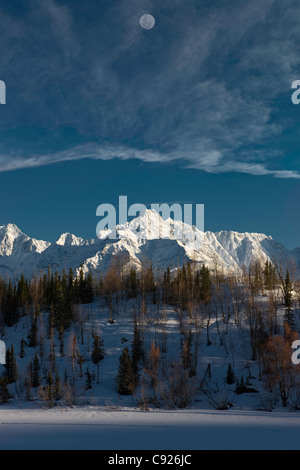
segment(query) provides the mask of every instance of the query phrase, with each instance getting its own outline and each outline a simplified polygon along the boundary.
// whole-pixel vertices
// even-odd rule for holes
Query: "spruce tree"
[[[167,269],[168,270],[164,273],[163,280],[163,299],[165,303],[170,303],[172,302],[171,297],[171,292],[172,288],[171,281],[171,273],[169,265]]]
[[[90,372],[88,368],[87,367],[86,374],[86,380],[85,389],[88,390],[92,388],[92,377]]]
[[[52,387],[52,386],[54,383],[52,372],[51,370],[48,370],[47,379],[46,377],[46,382],[48,386]]]
[[[78,290],[79,296],[79,300],[81,303],[85,303],[85,295],[86,285],[85,278],[83,270],[83,268],[81,265],[79,272]]]
[[[16,359],[15,357],[14,348],[12,344],[10,349],[9,347],[6,352],[5,376],[6,379],[8,384],[15,382],[16,382],[18,376]]]
[[[28,299],[28,284],[23,274],[22,275],[20,280],[19,278],[17,289],[18,306],[24,311],[24,309],[26,306]]]
[[[226,383],[229,384],[233,384],[235,381],[235,377],[231,364],[229,363],[228,365],[226,377]]]
[[[285,320],[288,324],[291,329],[294,330],[296,329],[295,321],[292,309],[293,302],[292,301],[292,283],[290,279],[289,271],[287,269],[286,274],[286,278],[285,276],[283,291],[284,289],[284,304],[286,309],[285,314]]]
[[[38,354],[36,353],[32,361],[32,368],[31,366],[32,374],[32,387],[35,388],[39,387],[41,385],[40,370],[40,364]]]
[[[206,306],[209,302],[210,302],[212,290],[212,284],[209,270],[203,263],[203,265],[199,273],[200,277],[199,279],[200,281],[200,287],[199,291],[200,301],[201,299]]]
[[[52,300],[52,305],[49,318],[49,324],[50,328],[55,327],[60,333],[64,330],[70,327],[72,315],[72,310],[70,302],[70,299],[67,298],[66,287],[67,281],[64,277],[63,281],[57,276],[55,277],[54,286]]]
[[[65,368],[64,375],[64,385],[67,385],[68,381],[68,375],[67,368]]]
[[[140,328],[139,330],[137,323],[135,321],[134,328],[134,333],[132,343],[131,354],[132,364],[132,368],[134,376],[134,384],[136,387],[139,381],[139,366],[140,362],[144,359],[144,355],[143,342],[141,338]]]
[[[120,395],[132,395],[134,388],[134,376],[133,369],[129,352],[127,346],[123,351],[120,357],[119,362],[119,367],[118,374],[116,378],[117,390]]]
[[[104,357],[104,344],[103,340],[100,339],[100,336],[96,335],[94,335],[93,349],[92,352],[91,357],[94,364],[98,364]]]
[[[84,295],[84,299],[83,299],[85,303],[92,303],[94,299],[94,289],[93,285],[94,283],[93,278],[92,271],[89,271],[86,277],[85,282]]]
[[[33,317],[30,331],[28,335],[28,341],[29,339],[28,346],[31,347],[36,347],[38,343],[37,336],[38,332],[37,319],[39,315],[39,308],[38,306],[34,313],[34,315]]]
[[[55,376],[54,391],[54,397],[55,401],[59,401],[61,397],[61,389],[60,378],[58,373],[57,371]]]
[[[275,288],[276,284],[276,270],[275,266],[273,266],[271,262],[267,261],[266,260],[265,265],[263,272],[264,280],[264,285],[267,290],[270,290]]]
[[[11,396],[7,387],[7,382],[6,378],[2,377],[0,379],[0,404],[4,404],[8,403]]]
[[[130,298],[135,298],[137,294],[138,287],[138,283],[136,270],[135,268],[131,268],[130,271],[127,281],[127,297]]]
[[[289,310],[291,310],[292,306],[292,284],[290,280],[289,270],[288,272],[287,270],[286,275],[284,282],[284,301],[285,307]]]
[[[19,318],[18,299],[16,290],[16,286],[13,287],[12,282],[10,279],[5,294],[6,294],[4,299],[3,300],[3,307],[4,321],[7,326],[12,326],[17,322]]]
[[[20,344],[20,349],[19,356],[20,358],[24,358],[25,356],[25,341],[23,337],[22,338]]]

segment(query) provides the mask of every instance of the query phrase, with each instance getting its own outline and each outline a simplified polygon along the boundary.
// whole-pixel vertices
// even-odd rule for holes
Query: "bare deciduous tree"
[[[273,335],[260,347],[263,366],[263,378],[269,390],[272,391],[276,389],[279,392],[283,408],[288,405],[290,394],[297,386],[297,379],[300,374],[300,365],[296,365],[292,363],[292,353],[291,346],[293,341],[298,338],[298,334],[292,331],[286,322],[284,325],[284,335]]]

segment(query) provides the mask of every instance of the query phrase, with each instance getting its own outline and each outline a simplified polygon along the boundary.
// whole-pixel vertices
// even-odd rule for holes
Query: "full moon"
[[[140,19],[140,23],[141,27],[147,30],[149,30],[153,28],[155,24],[155,19],[152,15],[148,14],[144,14]]]

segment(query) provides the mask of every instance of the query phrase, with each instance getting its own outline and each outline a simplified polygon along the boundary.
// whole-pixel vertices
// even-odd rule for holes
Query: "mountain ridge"
[[[164,220],[159,214],[150,209],[126,224],[116,226],[117,239],[109,239],[111,231],[106,229],[101,231],[95,239],[86,240],[68,232],[63,234],[53,243],[28,237],[16,225],[11,223],[0,227],[0,277],[18,278],[22,273],[27,278],[47,272],[49,265],[54,271],[61,272],[71,268],[76,272],[82,266],[85,273],[91,269],[98,272],[106,272],[114,260],[121,256],[125,264],[129,263],[138,268],[145,262],[151,263],[155,270],[163,272],[168,266],[172,269],[189,261],[206,265],[214,269],[217,265],[225,272],[239,273],[244,267],[248,268],[254,260],[284,262],[295,267],[296,272],[300,273],[300,247],[290,251],[270,236],[262,233],[229,231],[201,232],[196,227],[171,219]]]

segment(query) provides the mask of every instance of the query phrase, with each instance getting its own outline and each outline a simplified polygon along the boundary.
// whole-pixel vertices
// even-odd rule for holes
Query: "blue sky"
[[[7,104],[0,107],[0,224],[15,223],[29,235],[53,241],[65,230],[89,238],[95,236],[97,206],[102,203],[117,203],[119,195],[128,195],[129,203],[188,202],[205,204],[205,230],[264,231],[291,248],[300,245],[299,228],[300,164],[299,160],[300,108],[291,103],[291,83],[300,78],[300,57],[298,50],[300,39],[300,4],[294,0],[227,0],[105,0],[68,1],[52,0],[21,0],[0,4],[0,77],[7,85]],[[143,30],[138,21],[144,13],[151,13],[156,21],[154,29]]]

